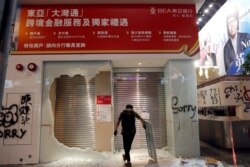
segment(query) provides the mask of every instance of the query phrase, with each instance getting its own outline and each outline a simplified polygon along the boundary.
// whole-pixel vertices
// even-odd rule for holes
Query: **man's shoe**
[[[123,157],[123,161],[126,161],[126,158],[124,153],[122,156]]]
[[[124,164],[126,165],[124,166],[128,167],[132,167],[132,166],[131,162],[128,162]]]

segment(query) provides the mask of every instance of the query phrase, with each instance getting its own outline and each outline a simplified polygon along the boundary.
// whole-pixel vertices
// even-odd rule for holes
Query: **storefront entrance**
[[[152,124],[155,144],[157,149],[166,146],[166,122],[165,99],[165,94],[163,81],[164,77],[164,72],[150,72],[118,73],[115,72],[113,78],[114,76],[114,117],[116,122],[118,118],[121,111],[125,109],[126,104],[131,104],[134,106],[134,110],[139,114],[146,120]],[[136,121],[137,131],[132,147],[133,148],[146,148],[147,146],[144,129],[143,129],[140,121]],[[117,150],[123,148],[122,140],[122,136],[120,134],[115,137],[115,146]],[[118,131],[121,132],[121,127],[119,127]]]

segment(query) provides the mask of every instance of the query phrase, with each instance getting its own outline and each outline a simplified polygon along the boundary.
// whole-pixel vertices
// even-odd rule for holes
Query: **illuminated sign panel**
[[[241,65],[244,63],[246,56],[250,50],[250,10],[250,0],[230,0],[225,3],[221,8],[214,16],[199,33],[200,53],[200,58],[199,62],[200,66],[206,66],[210,67],[213,66],[217,66],[220,75],[235,75],[242,74],[242,69]]]
[[[12,43],[12,54],[47,53],[121,53],[147,52],[178,53],[183,52],[190,56],[194,55],[198,50],[198,33],[195,21],[196,19],[195,5],[172,5],[66,5],[22,6],[19,11],[19,17],[17,17],[14,39]]]

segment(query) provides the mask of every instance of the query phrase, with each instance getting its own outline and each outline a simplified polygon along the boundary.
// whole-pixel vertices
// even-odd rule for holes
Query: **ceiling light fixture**
[[[197,14],[197,18],[203,17],[202,18],[202,22],[200,21],[198,25],[200,31],[206,24],[214,15],[223,5],[227,0],[205,0],[205,1],[198,11]],[[207,8],[208,10],[208,11],[206,10]]]

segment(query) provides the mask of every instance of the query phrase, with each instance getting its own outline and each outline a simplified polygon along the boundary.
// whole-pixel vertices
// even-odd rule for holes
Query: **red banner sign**
[[[46,53],[123,53],[148,52],[177,53],[184,52],[190,56],[198,52],[198,32],[196,24],[196,14],[194,5],[136,5],[132,5],[66,5],[22,6],[20,9],[20,15],[17,21],[18,30],[13,39],[15,39],[12,44],[13,50],[13,54]]]
[[[111,96],[109,95],[101,95],[97,96],[97,104],[111,104]]]

